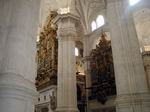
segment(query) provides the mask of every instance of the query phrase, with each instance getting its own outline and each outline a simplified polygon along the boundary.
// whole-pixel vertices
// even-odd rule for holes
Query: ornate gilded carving
[[[44,26],[43,30],[40,34],[40,41],[38,42],[37,49],[38,47],[37,54],[37,60],[38,68],[36,81],[36,85],[38,89],[39,89],[52,84],[56,85],[57,77],[57,57],[58,43],[56,38],[57,34],[56,32],[57,30],[52,28],[52,21],[57,14],[56,12],[50,12],[52,13],[48,16],[46,25]]]
[[[96,97],[101,103],[105,103],[106,99],[107,101],[107,96],[108,96],[112,95],[116,93],[115,82],[114,70],[113,65],[113,60],[111,46],[111,41],[107,40],[106,39],[106,34],[104,33],[102,33],[101,38],[98,45],[96,45],[96,49],[94,49],[92,50],[90,55],[91,59],[90,58],[91,69],[92,87],[92,92],[93,96],[91,97]]]

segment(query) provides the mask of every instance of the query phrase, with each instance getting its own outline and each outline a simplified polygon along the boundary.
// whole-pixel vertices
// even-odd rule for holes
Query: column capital
[[[53,23],[57,25],[58,28],[57,33],[57,38],[63,40],[67,40],[65,39],[70,40],[76,40],[77,36],[78,38],[77,28],[76,30],[76,25],[79,24],[79,17],[74,15],[70,13],[66,13],[68,14],[61,14],[56,17],[53,21]]]

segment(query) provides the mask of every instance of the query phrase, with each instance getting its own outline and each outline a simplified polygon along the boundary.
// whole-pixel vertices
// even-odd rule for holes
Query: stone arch
[[[150,43],[150,20],[149,22],[150,18],[150,9],[148,8],[144,8],[140,10],[139,10],[136,12],[135,12],[133,17],[134,19],[136,29],[139,42],[140,46],[141,52],[145,51],[149,51],[150,49],[150,45],[149,47]]]

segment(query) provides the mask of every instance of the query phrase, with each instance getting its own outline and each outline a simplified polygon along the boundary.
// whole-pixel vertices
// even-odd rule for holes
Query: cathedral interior
[[[150,0],[0,0],[0,112],[150,112]]]

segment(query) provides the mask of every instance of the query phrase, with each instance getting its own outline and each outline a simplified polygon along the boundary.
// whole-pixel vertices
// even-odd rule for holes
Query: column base
[[[22,76],[14,74],[0,74],[0,112],[34,112],[34,102],[37,95],[35,88],[31,88],[35,85],[34,84],[27,80],[22,77]],[[19,82],[21,83],[18,83]],[[30,86],[31,85],[33,86]]]
[[[78,112],[80,111],[76,108],[58,108],[57,107],[56,112]]]
[[[116,112],[150,112],[150,94],[148,93],[140,93],[136,94],[132,94],[132,95],[130,94],[117,96],[116,103]]]

